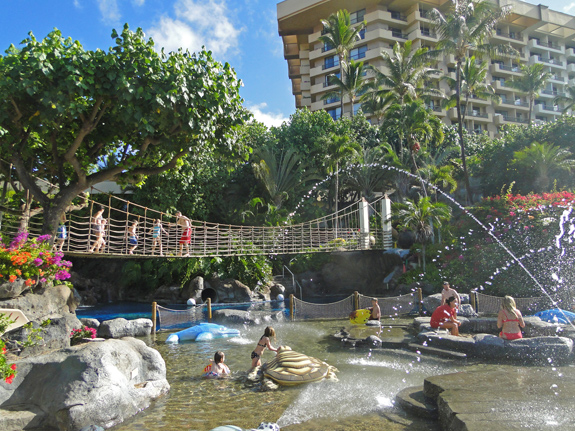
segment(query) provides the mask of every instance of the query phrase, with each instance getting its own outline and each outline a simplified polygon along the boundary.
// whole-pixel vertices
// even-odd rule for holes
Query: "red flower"
[[[12,383],[15,376],[15,374],[13,374],[5,378],[5,382],[9,384],[11,384]]]
[[[10,282],[14,282],[16,279],[17,278],[16,275],[10,275],[9,280]]]

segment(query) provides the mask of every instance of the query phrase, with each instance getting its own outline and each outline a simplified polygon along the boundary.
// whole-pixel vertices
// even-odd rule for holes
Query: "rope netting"
[[[92,200],[88,200],[88,206],[81,209],[67,212],[56,237],[62,245],[62,251],[69,253],[92,253],[118,255],[144,255],[191,256],[195,257],[212,256],[289,254],[342,250],[349,251],[370,248],[383,249],[383,234],[380,227],[371,229],[368,235],[375,238],[377,242],[366,242],[360,233],[360,202],[355,203],[332,214],[297,225],[273,226],[256,226],[226,225],[191,219],[184,216],[179,217],[141,206],[113,195],[108,195],[108,205],[103,205],[104,212],[97,212],[102,205]],[[0,220],[0,234],[7,239],[13,237],[22,229],[26,229],[33,237],[41,234],[43,221],[41,214],[19,217],[5,214]]]
[[[525,315],[537,313],[536,312],[555,307],[550,299],[543,295],[542,297],[514,298],[517,308]],[[503,298],[501,297],[488,295],[477,292],[476,295],[476,311],[482,313],[490,313],[495,314],[499,312]],[[554,298],[555,302],[558,299]]]
[[[416,292],[394,297],[382,297],[384,298],[377,297],[381,312],[381,317],[396,317],[410,314],[414,311],[418,312],[418,297]],[[371,299],[374,297],[359,294],[359,304],[358,308],[361,309],[371,307]]]
[[[347,319],[350,313],[355,310],[354,303],[354,296],[350,295],[349,297],[333,303],[321,304],[306,302],[296,298],[294,298],[293,315],[295,320],[322,319]]]
[[[174,310],[157,305],[158,320],[160,328],[175,327],[207,321],[207,306],[204,305],[191,307],[184,310]]]

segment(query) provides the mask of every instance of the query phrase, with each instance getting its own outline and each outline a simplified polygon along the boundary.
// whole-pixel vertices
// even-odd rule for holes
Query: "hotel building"
[[[279,34],[282,38],[296,108],[306,107],[313,111],[324,109],[335,119],[341,116],[340,102],[336,100],[321,100],[321,96],[335,87],[328,85],[328,75],[339,72],[338,58],[334,50],[319,41],[323,27],[320,21],[341,9],[346,9],[350,12],[352,24],[366,21],[367,25],[349,57],[372,65],[385,73],[381,52],[386,49],[389,53],[393,44],[412,40],[415,47],[423,46],[433,48],[438,40],[429,17],[429,11],[434,8],[445,10],[451,3],[445,0],[416,1],[412,0],[285,0],[277,4]],[[487,131],[493,136],[500,126],[507,123],[527,123],[529,110],[527,96],[506,85],[515,77],[521,76],[520,64],[543,63],[552,76],[534,104],[532,117],[539,122],[552,121],[563,112],[563,105],[553,105],[554,98],[564,93],[567,87],[575,85],[575,17],[570,15],[552,10],[543,5],[535,5],[515,0],[494,0],[499,6],[512,5],[512,13],[498,24],[491,39],[494,44],[511,44],[519,53],[519,58],[483,59],[489,62],[488,79],[501,99],[499,104],[475,97],[470,104],[466,120],[467,130]],[[456,108],[442,110],[439,99],[430,101],[429,106],[447,125],[457,121]],[[455,78],[455,62],[452,54],[441,57],[435,67]],[[439,74],[432,84],[446,93],[450,91]],[[344,115],[349,115],[351,108],[349,100],[344,99]],[[361,107],[359,102],[352,108],[356,111]]]

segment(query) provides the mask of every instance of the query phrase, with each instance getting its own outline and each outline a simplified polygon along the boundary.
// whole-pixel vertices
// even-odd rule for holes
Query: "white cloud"
[[[175,18],[163,16],[158,23],[147,32],[154,40],[157,47],[163,47],[169,51],[175,51],[180,47],[194,51],[198,51],[204,45],[216,54],[221,55],[237,48],[239,35],[243,29],[234,26],[229,15],[225,0],[178,0],[174,6]]]
[[[572,4],[563,7],[563,10],[568,13],[573,10],[575,10],[575,2],[570,3]]]
[[[98,7],[102,16],[103,21],[109,23],[116,23],[120,21],[121,16],[119,10],[118,3],[117,5],[117,0],[98,0]]]
[[[145,4],[145,0],[132,0],[132,3],[136,6],[143,6]]]
[[[252,113],[255,119],[269,127],[273,126],[278,127],[284,122],[290,120],[281,113],[276,114],[267,112],[264,112],[264,109],[268,107],[266,103],[262,103],[260,104],[252,105],[247,107]]]

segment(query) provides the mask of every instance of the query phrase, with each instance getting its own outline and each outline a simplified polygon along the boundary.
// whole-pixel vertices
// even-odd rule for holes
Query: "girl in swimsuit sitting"
[[[228,367],[224,362],[225,358],[225,353],[218,351],[214,354],[214,358],[209,370],[203,377],[210,378],[226,377],[230,375],[230,371]]]
[[[514,300],[511,296],[505,296],[502,302],[501,309],[498,314],[497,327],[502,329],[499,335],[502,339],[513,340],[522,338],[521,328],[526,327],[521,312],[516,308],[516,304]]]
[[[274,337],[274,340],[276,335],[274,329],[269,326],[265,328],[264,335],[260,339],[255,349],[251,354],[252,364],[252,369],[256,367],[261,365],[261,356],[266,347],[271,351],[277,352],[279,350],[271,346],[270,341],[270,337]]]

